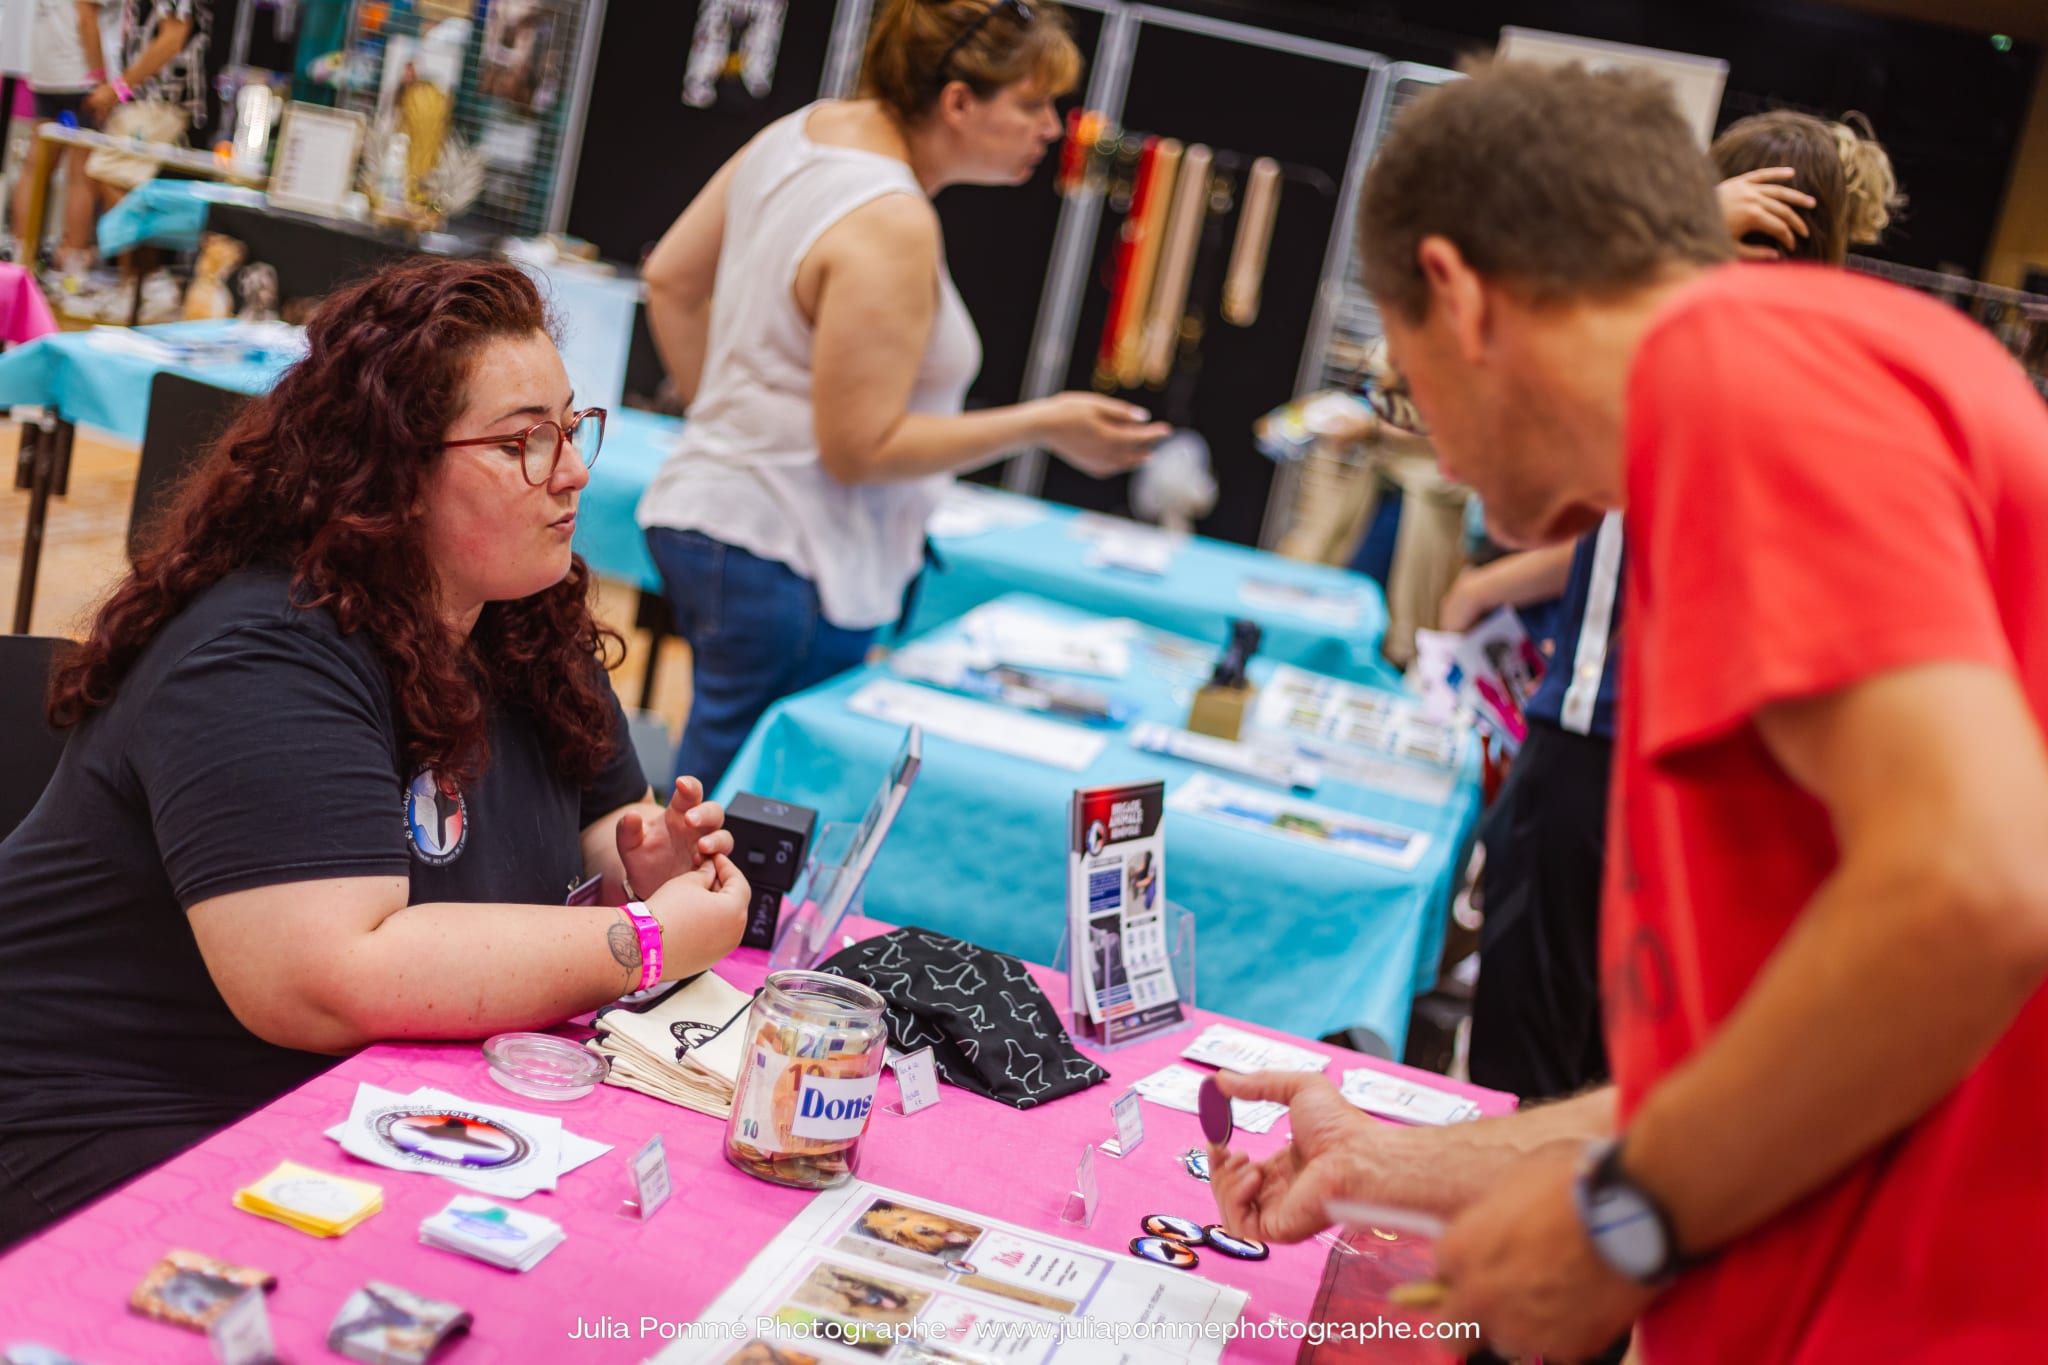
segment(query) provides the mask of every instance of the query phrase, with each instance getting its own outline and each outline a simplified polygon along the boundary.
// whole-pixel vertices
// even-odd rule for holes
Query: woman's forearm
[[[542,1027],[603,1005],[640,985],[639,941],[626,917],[614,906],[549,906],[461,903],[425,903],[404,907],[349,943],[310,1000],[319,1017],[300,1020],[309,1037],[288,1044],[314,1051],[341,1053],[387,1039],[480,1038],[496,1032]]]
[[[710,295],[688,296],[650,280],[648,286],[647,320],[659,356],[685,407],[694,402],[701,382],[706,353],[712,301]]]
[[[95,0],[77,0],[76,7],[78,29],[87,69],[95,74],[88,78],[97,80],[105,65],[98,19],[98,6]]]
[[[1569,582],[1574,544],[1568,543],[1508,554],[1472,571],[1476,578],[1484,578],[1493,605],[1522,606],[1549,600],[1562,594]]]
[[[848,484],[899,482],[937,474],[967,472],[1036,443],[1040,438],[1040,409],[1036,403],[1028,402],[949,416],[906,413],[868,450],[837,449],[829,439],[820,442],[821,463],[835,479]]]

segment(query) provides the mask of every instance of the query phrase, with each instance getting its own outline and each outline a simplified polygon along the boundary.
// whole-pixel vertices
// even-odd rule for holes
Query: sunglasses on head
[[[1027,26],[1035,20],[1035,11],[1029,0],[995,0],[992,4],[968,25],[956,38],[947,50],[936,67],[941,88],[946,82],[952,61],[967,44],[999,13],[1005,10],[1012,10],[1019,25]]]

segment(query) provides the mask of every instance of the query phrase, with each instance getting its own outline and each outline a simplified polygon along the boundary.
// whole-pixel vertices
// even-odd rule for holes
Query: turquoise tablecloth
[[[156,373],[166,370],[225,388],[251,393],[267,391],[293,359],[283,355],[199,365],[167,363],[123,350],[95,331],[58,333],[0,353],[0,407],[31,405],[53,408],[65,420],[96,427],[126,441],[140,443],[147,420],[150,381]],[[233,322],[196,322],[135,329],[142,336],[212,340],[232,339],[244,330]]]
[[[1434,982],[1455,876],[1473,831],[1479,806],[1475,754],[1449,801],[1438,807],[1327,779],[1312,801],[1426,831],[1433,842],[1418,867],[1406,873],[1183,812],[1167,812],[1168,894],[1196,916],[1198,999],[1204,1006],[1309,1037],[1364,1024],[1401,1049],[1412,996]],[[1170,793],[1200,769],[1182,761],[1140,752],[1113,731],[1105,751],[1086,772],[1074,773],[937,737],[927,737],[923,771],[869,878],[866,913],[943,931],[1038,962],[1050,962],[1064,927],[1068,800],[1075,787],[1164,778]],[[721,786],[721,799],[743,789],[811,806],[823,821],[858,819],[901,741],[901,728],[848,711],[847,698],[887,668],[865,668],[775,705],[756,727]],[[1182,724],[1193,680],[1135,660],[1132,677],[1114,685],[1140,704],[1146,719]]]
[[[921,633],[1008,592],[1021,591],[1221,645],[1228,637],[1227,621],[1234,616],[1258,620],[1264,633],[1262,656],[1351,681],[1391,685],[1397,675],[1378,655],[1386,624],[1385,600],[1373,581],[1345,570],[1294,561],[1237,545],[1192,536],[1179,548],[1166,574],[1156,576],[1088,566],[1079,515],[1071,508],[1032,499],[1019,499],[1037,520],[966,535],[933,535],[940,564],[927,571],[907,634]],[[615,424],[580,504],[576,545],[595,572],[658,593],[662,586],[634,518],[634,507],[682,428],[681,420],[636,412],[628,422]],[[1339,623],[1242,598],[1247,579],[1354,595],[1358,598],[1357,620]]]
[[[1378,656],[1387,616],[1377,585],[1359,575],[1199,537],[1186,540],[1161,576],[1090,566],[1076,512],[1054,504],[1017,498],[1037,520],[968,534],[934,536],[942,564],[926,574],[908,634],[928,629],[1016,589],[1220,645],[1233,615],[1258,620],[1264,632],[1263,657],[1353,681],[1392,684],[1395,674]],[[64,417],[139,443],[146,422],[149,380],[159,368],[248,393],[267,390],[288,362],[278,359],[199,366],[171,365],[109,347],[85,333],[65,333],[0,353],[0,405],[53,405]],[[580,503],[576,548],[598,574],[658,592],[661,584],[634,518],[634,505],[682,430],[681,420],[613,406],[606,445]],[[630,317],[629,282],[591,280],[557,270],[549,294],[566,330],[565,358],[579,394],[604,403],[616,390],[623,362],[609,339]],[[1244,598],[1247,582],[1258,582],[1356,595],[1356,619],[1335,621]],[[236,323],[196,323],[137,329],[140,335],[233,337]]]
[[[96,231],[100,253],[109,258],[141,245],[151,245],[182,252],[196,249],[212,202],[230,202],[261,207],[268,201],[262,191],[202,181],[182,181],[153,178],[134,189],[101,216]]]
[[[126,441],[140,443],[147,421],[150,380],[164,369],[220,387],[251,393],[267,392],[292,359],[283,355],[222,363],[176,364],[133,353],[93,331],[58,333],[0,353],[0,407],[31,405],[53,408],[66,420],[96,427]],[[672,441],[679,422],[636,410],[613,408],[600,465],[616,461],[643,470],[637,477],[643,485]],[[655,577],[636,528],[628,537],[599,537],[579,529],[576,547],[607,566],[598,570],[635,582]],[[241,323],[196,322],[132,329],[137,336],[225,341],[247,333]],[[555,305],[567,314],[565,325],[574,328],[584,315],[567,308],[570,291],[559,291]],[[614,516],[630,525],[634,492]],[[572,366],[572,377],[581,385],[584,381]],[[629,567],[619,568],[622,554]]]
[[[1040,502],[1042,520],[960,536],[933,536],[941,563],[925,575],[908,633],[920,633],[1006,593],[1022,591],[1106,615],[1121,616],[1221,647],[1228,639],[1231,617],[1251,618],[1262,626],[1261,656],[1350,681],[1394,685],[1399,677],[1379,654],[1388,620],[1383,594],[1369,578],[1338,568],[1292,560],[1241,545],[1191,536],[1175,552],[1166,573],[1155,575],[1088,565],[1090,519],[1064,506]],[[1273,602],[1248,600],[1245,592],[1261,583],[1350,597],[1357,603],[1354,620],[1323,619]]]

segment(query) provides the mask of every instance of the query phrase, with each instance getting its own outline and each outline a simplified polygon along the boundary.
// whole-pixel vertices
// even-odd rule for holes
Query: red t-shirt
[[[1627,434],[1630,648],[1626,651],[1603,923],[1604,1002],[1624,1117],[1726,1019],[1838,859],[1826,810],[1783,775],[1749,720],[1770,702],[1822,694],[1887,671],[1931,661],[1975,661],[2016,674],[2038,722],[2048,723],[2048,406],[1990,336],[1948,307],[1893,286],[1818,267],[1774,265],[1722,268],[1676,298],[1650,329],[1629,378]],[[1641,1324],[1647,1362],[1968,1361],[2035,1358],[2048,1351],[2048,990],[2038,993],[1980,1065],[1915,1125],[1670,1288]]]

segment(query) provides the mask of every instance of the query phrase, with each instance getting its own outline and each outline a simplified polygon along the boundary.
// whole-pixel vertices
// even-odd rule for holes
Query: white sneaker
[[[99,322],[108,321],[127,322],[128,291],[117,282],[97,282],[87,278],[63,276],[59,278],[51,300],[57,314],[74,320]]]
[[[144,277],[139,322],[143,326],[177,321],[183,316],[183,292],[168,271],[160,269]]]
[[[58,295],[53,300],[57,313],[75,320],[124,325],[128,323],[133,302],[133,284],[111,276],[104,278],[95,275],[79,280],[60,276]]]

